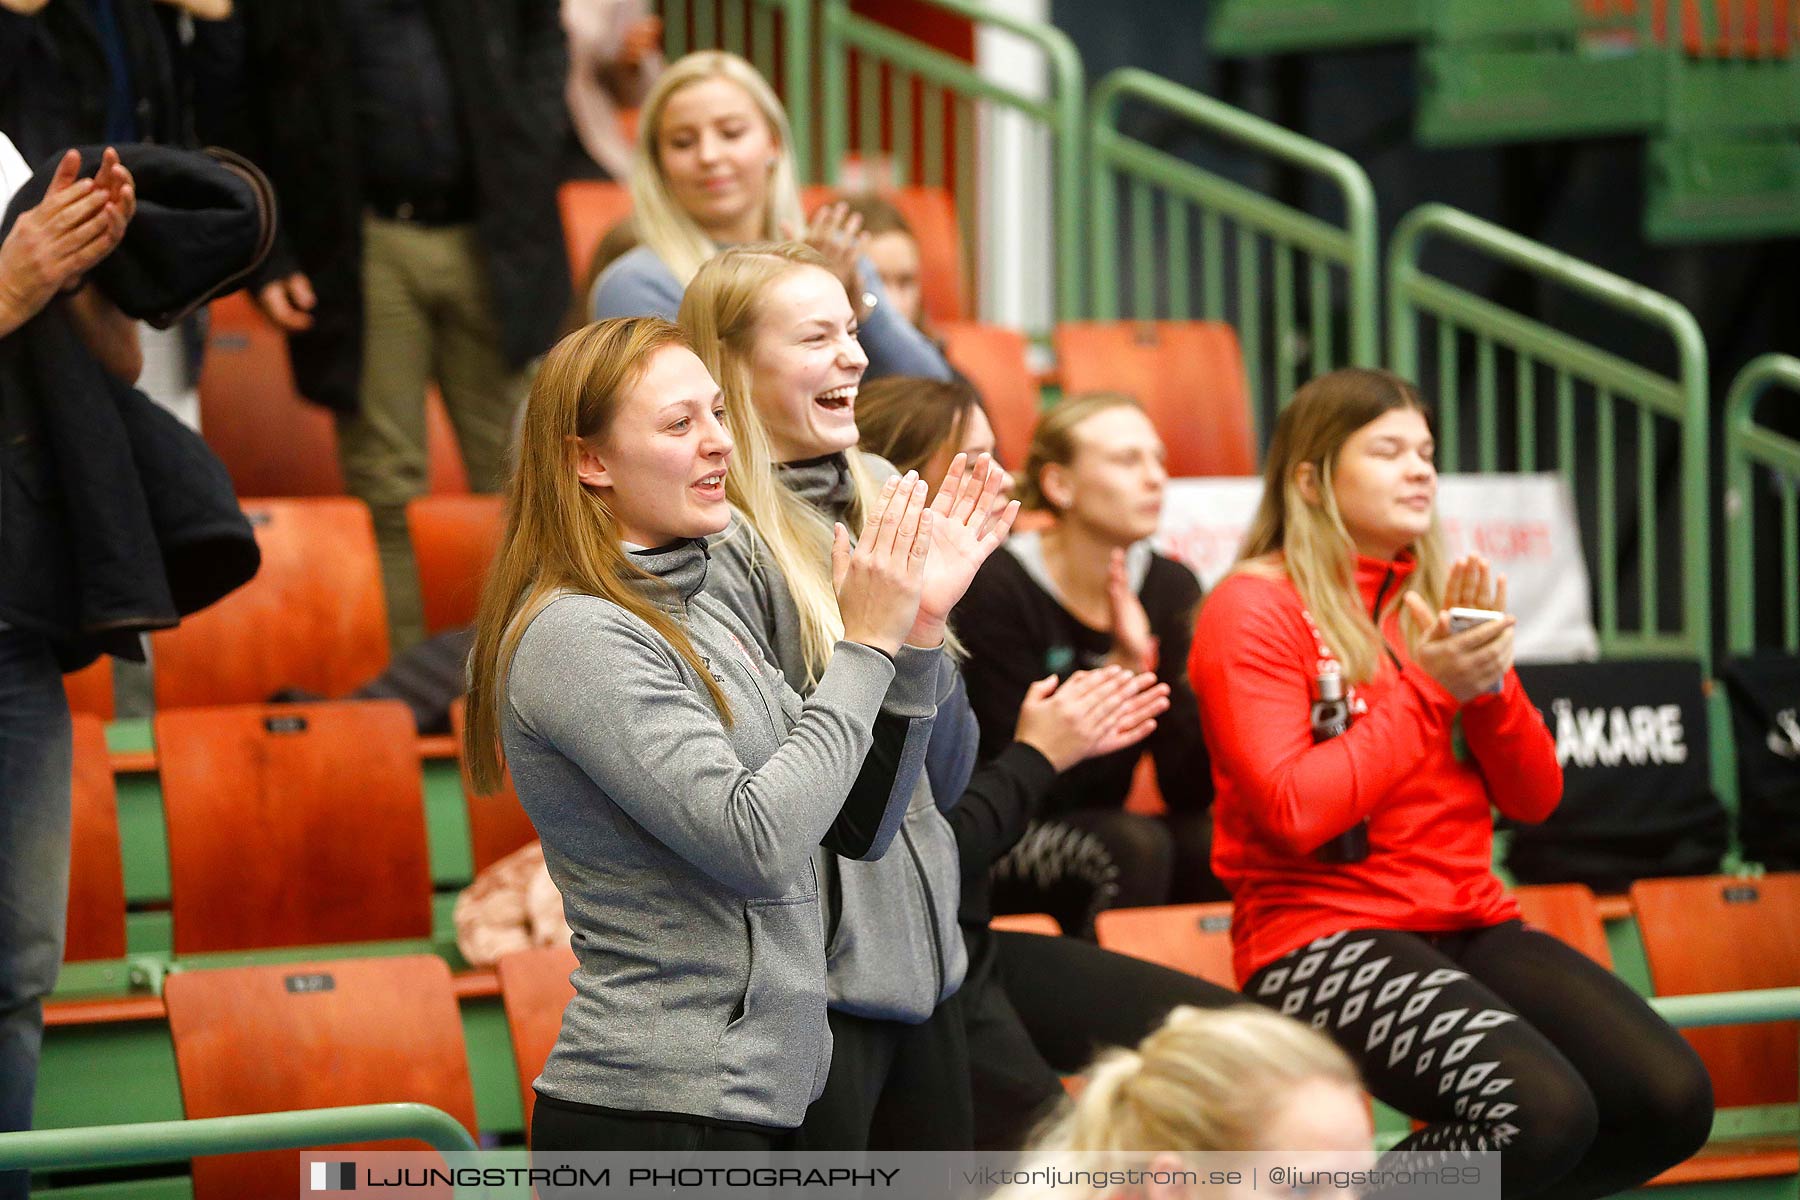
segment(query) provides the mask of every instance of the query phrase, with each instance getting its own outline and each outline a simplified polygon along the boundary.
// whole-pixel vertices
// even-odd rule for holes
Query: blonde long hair
[[[478,794],[498,788],[505,760],[498,733],[506,674],[519,642],[533,618],[562,591],[601,597],[637,616],[677,651],[704,683],[724,722],[732,722],[728,702],[680,624],[646,595],[642,583],[651,577],[634,563],[623,546],[620,525],[602,497],[579,482],[576,473],[578,440],[604,440],[623,398],[641,378],[655,353],[669,347],[691,348],[686,335],[674,324],[653,316],[604,320],[572,333],[551,349],[534,378],[523,420],[517,465],[507,485],[505,534],[483,591],[469,667],[470,682],[463,750],[471,782]]]
[[[1350,1059],[1326,1035],[1263,1007],[1247,1005],[1220,1009],[1179,1006],[1136,1049],[1107,1051],[1087,1069],[1087,1086],[1043,1125],[1031,1141],[1022,1169],[1059,1168],[1084,1171],[1087,1182],[1059,1183],[1052,1192],[1029,1178],[998,1190],[993,1200],[1042,1200],[1042,1196],[1059,1196],[1064,1200],[1096,1200],[1119,1194],[1111,1171],[1146,1166],[1162,1153],[1226,1153],[1258,1150],[1263,1132],[1295,1089],[1317,1081],[1362,1087]]]
[[[799,228],[803,219],[788,116],[775,92],[752,64],[732,52],[705,49],[684,56],[665,68],[642,106],[634,166],[629,183],[634,209],[633,217],[640,243],[649,246],[685,288],[705,261],[717,252],[717,246],[671,194],[663,171],[657,135],[668,100],[683,87],[720,77],[744,88],[768,124],[777,149],[760,236],[771,241],[781,237],[784,222]]]
[[[1331,478],[1342,448],[1354,432],[1391,410],[1404,409],[1430,414],[1414,385],[1387,371],[1351,367],[1333,371],[1302,385],[1277,421],[1265,465],[1263,494],[1233,570],[1271,568],[1283,570],[1294,584],[1325,642],[1342,664],[1348,683],[1368,682],[1378,668],[1382,644],[1379,624],[1409,590],[1417,592],[1435,613],[1442,601],[1446,569],[1445,554],[1435,508],[1429,530],[1410,547],[1418,563],[1414,572],[1374,616],[1365,610],[1355,582],[1355,544],[1337,508]],[[1316,470],[1318,501],[1308,501],[1296,479],[1296,467],[1310,462]],[[1412,651],[1425,631],[1414,627],[1411,615],[1402,608],[1402,628]]]
[[[807,688],[816,683],[844,630],[831,575],[832,521],[780,482],[770,438],[754,402],[752,360],[762,305],[772,287],[790,272],[811,267],[831,273],[824,257],[807,245],[790,242],[740,246],[723,251],[703,265],[685,292],[679,315],[680,327],[725,394],[728,427],[737,446],[727,478],[727,497],[768,546],[776,570],[785,578],[799,613]],[[855,450],[846,453],[855,496],[842,522],[855,533],[879,489]]]
[[[1295,1021],[1254,1005],[1214,1010],[1180,1006],[1134,1049],[1107,1050],[1089,1069],[1085,1089],[1037,1133],[1031,1149],[1045,1153],[1106,1153],[1129,1157],[1165,1152],[1253,1150],[1284,1098],[1301,1085],[1318,1079],[1360,1088],[1357,1071],[1345,1053],[1323,1034]]]

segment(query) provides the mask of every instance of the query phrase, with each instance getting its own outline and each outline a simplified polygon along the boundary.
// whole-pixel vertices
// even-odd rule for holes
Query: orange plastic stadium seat
[[[926,320],[934,325],[968,320],[970,313],[962,240],[952,195],[942,187],[908,186],[880,191],[881,197],[894,205],[911,229],[920,251],[922,307]],[[837,189],[822,184],[802,188],[802,207],[810,215],[843,194]]]
[[[422,797],[422,778],[411,712],[397,700],[270,706],[250,705],[166,712],[154,719],[169,853],[174,952],[178,954],[430,937],[432,889]]]
[[[476,1134],[476,1113],[458,1009],[446,963],[434,956],[422,955],[185,971],[169,975],[164,990],[185,1116],[191,1119],[353,1105],[410,1102],[436,1106]],[[283,1150],[197,1158],[191,1166],[194,1200],[258,1200],[295,1193],[300,1151]],[[424,1151],[421,1143],[396,1140],[334,1149]]]
[[[1227,902],[1149,907],[1108,909],[1096,917],[1096,935],[1100,947],[1182,971],[1231,990],[1237,988],[1232,966],[1230,935],[1231,905]]]
[[[113,720],[115,708],[111,659],[104,655],[86,668],[64,675],[65,692],[72,712],[89,714],[105,721]]]
[[[1564,883],[1516,887],[1514,894],[1526,923],[1559,939],[1609,970],[1614,966],[1602,918],[1593,892],[1585,884]]]
[[[1719,877],[1643,880],[1631,886],[1631,899],[1655,994],[1677,995],[1800,986],[1800,872],[1747,879]],[[1800,1042],[1794,1021],[1766,1024],[1699,1028],[1682,1031],[1707,1065],[1719,1108],[1796,1103]],[[1800,1151],[1791,1132],[1781,1137],[1718,1141],[1653,1181],[1664,1184],[1785,1176],[1800,1172]]]
[[[1041,409],[1040,389],[1027,360],[1027,338],[1018,330],[976,322],[951,322],[935,327],[943,339],[946,356],[953,366],[967,376],[980,394],[995,434],[1001,462],[1012,470],[1020,469]]]
[[[501,958],[495,965],[517,1070],[526,1131],[530,1129],[535,1100],[533,1081],[540,1074],[559,1033],[563,1012],[575,991],[569,979],[577,967],[577,959],[567,944],[520,951]]]
[[[152,635],[155,704],[159,709],[233,703],[261,703],[283,688],[300,688],[326,697],[343,695],[382,673],[389,659],[385,605],[372,521],[362,502],[338,497],[243,501],[262,554],[261,568],[248,584],[172,629]]]
[[[115,787],[102,722],[92,715],[77,713],[73,718],[73,774],[70,878],[64,962],[123,958],[126,952],[126,909]]]
[[[239,496],[304,496],[345,494],[345,486],[337,455],[334,417],[327,410],[303,400],[294,387],[285,335],[264,318],[244,292],[215,301],[209,308],[211,322],[198,386],[203,437],[224,463]],[[469,486],[452,427],[435,387],[427,393],[427,439],[431,491],[466,492]]]
[[[558,199],[572,279],[579,280],[583,278],[601,241],[612,228],[632,213],[632,201],[628,189],[620,183],[598,180],[576,180],[563,183],[558,190]]]
[[[501,786],[496,792],[483,796],[475,795],[466,771],[463,771],[462,781],[468,817],[473,868],[478,873],[493,863],[539,837],[520,803],[509,772],[505,773]],[[465,699],[460,698],[452,703],[450,710],[452,734],[460,753],[466,716]]]
[[[1800,872],[1747,879],[1720,877],[1640,880],[1629,891],[1656,995],[1677,995],[1800,986]],[[1719,1107],[1794,1103],[1800,1092],[1796,1077],[1800,1051],[1793,1022],[1774,1025],[1696,1029],[1686,1032],[1712,1074]]]
[[[504,527],[503,500],[498,495],[427,496],[408,504],[407,519],[418,571],[426,630],[431,635],[472,624],[478,611],[482,584],[497,550]]]
[[[1022,933],[1055,937],[1062,935],[1062,928],[1055,917],[1044,913],[1001,914],[990,919],[990,928],[996,931]]]
[[[1231,325],[1197,321],[1102,321],[1060,323],[1053,336],[1064,396],[1093,391],[1123,392],[1138,399],[1166,442],[1169,473],[1175,477],[1253,475],[1257,468],[1247,381],[1238,340]]]

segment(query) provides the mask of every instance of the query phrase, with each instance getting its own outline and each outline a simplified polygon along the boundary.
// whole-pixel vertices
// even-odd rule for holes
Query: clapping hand
[[[1085,760],[1110,754],[1138,743],[1156,729],[1156,717],[1168,709],[1170,689],[1149,672],[1134,675],[1118,666],[1076,673],[1060,683],[1055,675],[1035,682],[1027,689],[1015,730],[1015,740],[1037,749],[1059,773]]]
[[[843,524],[834,525],[832,556],[833,581],[844,626],[843,638],[895,654],[916,618],[937,514],[926,505],[927,486],[911,471],[904,477],[889,478],[867,516],[861,536],[852,550]]]
[[[1111,553],[1107,588],[1113,643],[1107,661],[1133,672],[1154,671],[1157,665],[1159,641],[1152,632],[1148,616],[1140,600],[1130,587],[1125,568],[1125,550],[1115,548]]]
[[[1006,537],[1020,508],[1018,502],[1005,499],[1011,477],[985,452],[970,466],[967,454],[957,454],[931,507],[937,518],[932,524],[932,553],[927,567],[917,620],[906,642],[916,646],[934,646],[941,642],[950,611],[963,596],[983,562]]]
[[[1472,555],[1454,563],[1446,580],[1444,609],[1436,614],[1416,592],[1406,592],[1404,601],[1414,622],[1423,631],[1416,653],[1417,662],[1460,703],[1497,689],[1514,662],[1516,617],[1509,615],[1452,633],[1448,608],[1469,607],[1503,612],[1506,599],[1505,576],[1494,574],[1485,559]]]
[[[816,250],[826,259],[828,267],[843,283],[860,320],[864,315],[861,298],[864,292],[860,275],[860,261],[865,251],[867,239],[863,233],[861,216],[851,212],[846,204],[839,202],[820,207],[803,231],[787,223],[783,223],[783,235],[791,240],[802,241]]]
[[[1506,608],[1507,586],[1504,574],[1493,572],[1486,559],[1478,555],[1470,555],[1456,561],[1449,570],[1446,581],[1443,608],[1462,607],[1504,612]]]
[[[56,294],[79,288],[86,273],[117,247],[135,210],[135,191],[131,177],[112,148],[107,148],[94,178],[79,178],[82,157],[71,148],[59,161],[42,201],[19,216],[0,247],[0,331],[10,331],[36,315]]]

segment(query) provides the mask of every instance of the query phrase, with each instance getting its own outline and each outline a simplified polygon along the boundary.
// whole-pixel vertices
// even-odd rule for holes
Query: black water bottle
[[[1342,735],[1350,726],[1350,709],[1344,694],[1341,674],[1336,671],[1325,671],[1317,676],[1317,696],[1309,711],[1314,744]],[[1314,853],[1319,861],[1331,864],[1346,864],[1364,861],[1368,857],[1370,848],[1367,819],[1361,819],[1354,826],[1327,842]]]

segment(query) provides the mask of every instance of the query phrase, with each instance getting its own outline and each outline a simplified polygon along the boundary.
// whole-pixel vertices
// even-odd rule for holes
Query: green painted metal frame
[[[1328,49],[1411,40],[1420,36],[1426,28],[1431,0],[1218,0],[1210,23],[1208,41],[1215,53],[1231,55],[1259,54]]]
[[[1781,616],[1782,646],[1789,654],[1800,653],[1800,442],[1758,424],[1755,415],[1759,402],[1777,388],[1800,396],[1800,358],[1770,353],[1748,363],[1734,380],[1729,391],[1724,414],[1724,466],[1726,487],[1727,635],[1732,653],[1747,654],[1756,648],[1755,472],[1760,468],[1776,474],[1781,526],[1781,594],[1786,600]]]
[[[665,51],[670,61],[695,49],[727,49],[751,61],[785,98],[800,179],[817,179],[813,122],[812,57],[814,43],[813,0],[694,0],[668,0],[658,6],[663,14]],[[775,28],[776,17],[782,18],[779,33]],[[777,70],[778,47],[781,70]]]
[[[1415,379],[1420,372],[1419,327],[1422,316],[1438,323],[1440,456],[1444,470],[1460,469],[1459,424],[1471,408],[1477,423],[1478,471],[1498,470],[1499,395],[1496,374],[1498,352],[1508,349],[1527,369],[1516,375],[1513,403],[1524,433],[1518,470],[1537,470],[1537,375],[1540,365],[1554,374],[1558,468],[1573,484],[1575,469],[1574,399],[1577,382],[1595,387],[1600,529],[1584,533],[1597,539],[1599,632],[1603,655],[1686,655],[1710,667],[1711,637],[1707,349],[1698,325],[1685,307],[1663,295],[1449,206],[1428,203],[1402,218],[1389,247],[1387,272],[1390,363],[1397,372]],[[1447,241],[1655,326],[1673,342],[1678,369],[1671,378],[1431,276],[1419,264],[1425,245]],[[1635,634],[1618,628],[1618,520],[1611,501],[1616,492],[1616,402],[1628,401],[1637,412],[1638,521],[1645,534],[1640,561],[1643,628]],[[1655,552],[1656,418],[1673,422],[1680,441],[1682,582],[1680,632],[1661,634],[1655,599],[1659,575]],[[1458,393],[1457,344],[1459,330],[1476,338],[1477,381],[1473,403]]]
[[[1367,174],[1351,157],[1275,124],[1138,68],[1111,71],[1094,87],[1089,106],[1092,312],[1094,316],[1186,319],[1194,314],[1188,258],[1190,215],[1199,215],[1200,317],[1226,320],[1226,221],[1235,227],[1237,322],[1256,416],[1261,423],[1292,395],[1295,361],[1288,351],[1295,333],[1297,278],[1304,279],[1308,295],[1311,375],[1345,364],[1376,365],[1379,361],[1379,260],[1375,194]],[[1146,104],[1191,123],[1224,142],[1317,177],[1334,186],[1343,203],[1344,224],[1334,225],[1130,137],[1117,128],[1120,111],[1127,100]],[[1130,305],[1120,304],[1119,184],[1129,189],[1133,296]],[[1263,304],[1259,241],[1269,242],[1273,264],[1273,370],[1264,373]],[[1167,287],[1157,289],[1153,260],[1153,212],[1160,196],[1170,239]],[[1338,353],[1332,329],[1334,269],[1342,274],[1346,286],[1347,345]]]
[[[479,1148],[466,1130],[450,1115],[427,1104],[403,1103],[280,1112],[226,1117],[6,1133],[0,1133],[0,1169],[68,1169],[170,1162],[199,1156],[396,1139],[420,1140],[441,1152],[474,1152]]]
[[[985,78],[969,63],[851,11],[850,0],[820,0],[821,127],[824,174],[837,183],[850,142],[850,123],[857,120],[859,147],[880,141],[882,107],[868,104],[869,91],[888,103],[895,161],[906,184],[915,145],[912,126],[913,82],[919,82],[919,146],[926,171],[923,184],[942,185],[933,175],[943,161],[944,104],[948,101],[956,135],[957,171],[953,190],[966,245],[973,242],[975,204],[973,103],[978,100],[998,104],[1044,125],[1054,144],[1054,244],[1056,313],[1060,320],[1079,316],[1084,296],[1081,238],[1085,229],[1086,195],[1083,156],[1085,69],[1073,44],[1060,29],[995,12],[976,0],[917,0],[984,26],[1004,30],[1034,45],[1044,56],[1049,79],[1050,98],[1039,100]],[[849,84],[852,52],[861,55],[859,76],[862,104],[851,113]],[[879,85],[883,65],[891,72],[886,90]]]

